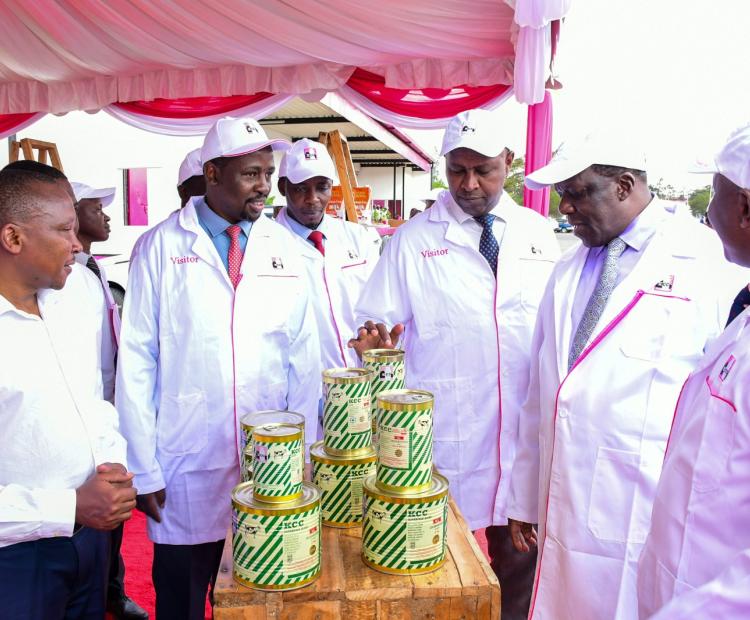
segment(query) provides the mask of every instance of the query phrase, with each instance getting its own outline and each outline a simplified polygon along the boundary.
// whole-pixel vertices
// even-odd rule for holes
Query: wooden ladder
[[[356,175],[348,143],[345,136],[338,129],[328,132],[320,132],[318,139],[320,143],[326,146],[336,166],[340,185],[342,189],[343,199],[345,208],[346,220],[357,223],[358,219],[355,203],[354,189],[357,185]]]
[[[9,162],[14,162],[18,160],[21,152],[25,160],[33,160],[46,164],[48,161],[48,156],[52,166],[63,172],[63,168],[57,147],[55,143],[27,138],[10,142]],[[36,157],[34,152],[36,149],[37,152]]]

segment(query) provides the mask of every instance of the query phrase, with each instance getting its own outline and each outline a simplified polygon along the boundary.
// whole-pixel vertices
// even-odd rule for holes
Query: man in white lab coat
[[[653,508],[650,531],[641,556],[638,571],[639,617],[665,620],[738,619],[750,617],[750,413],[750,311],[745,310],[731,323],[720,337],[712,343],[684,386],[674,416],[666,454]],[[713,172],[713,196],[709,206],[710,222],[723,242],[726,259],[741,266],[750,267],[750,129],[749,125],[735,131],[706,171]]]
[[[0,172],[0,336],[4,353],[0,361],[0,407],[3,429],[0,445],[0,597],[3,617],[11,620],[103,617],[109,545],[109,531],[129,518],[136,502],[131,475],[125,470],[125,442],[118,432],[115,409],[101,398],[101,379],[98,363],[98,331],[91,321],[101,321],[101,307],[81,304],[90,295],[93,278],[70,278],[75,266],[74,253],[82,249],[75,235],[76,217],[70,185],[60,172],[57,177],[42,169],[7,169]]]
[[[571,248],[557,263],[541,304],[533,341],[530,386],[521,419],[518,452],[512,478],[508,513],[515,545],[526,551],[537,539],[531,523],[539,520],[538,564],[530,617],[581,620],[633,618],[636,614],[636,563],[647,532],[650,512],[674,407],[684,379],[703,352],[706,342],[721,332],[735,285],[726,281],[717,235],[688,215],[672,211],[649,192],[644,154],[620,136],[614,139],[598,134],[560,148],[549,165],[527,176],[526,184],[534,188],[554,184],[561,197],[560,209],[584,244]]]
[[[503,144],[495,116],[488,112],[475,110],[458,114],[447,126],[442,147],[450,191],[443,191],[427,211],[400,227],[388,244],[357,305],[357,318],[365,324],[353,346],[360,351],[377,346],[393,346],[404,332],[407,387],[429,390],[435,397],[434,426],[434,463],[450,482],[450,491],[473,531],[485,527],[492,564],[501,581],[503,618],[524,618],[528,609],[535,560],[515,551],[507,532],[506,506],[509,475],[514,462],[519,413],[527,389],[531,338],[539,301],[560,248],[544,217],[517,205],[502,189],[514,153]]]
[[[153,573],[158,618],[203,619],[207,587],[215,581],[224,539],[230,526],[231,490],[240,480],[239,418],[249,410],[290,409],[307,417],[307,444],[314,442],[320,391],[319,348],[315,322],[295,241],[282,227],[262,215],[274,168],[273,148],[287,148],[285,141],[269,140],[261,126],[253,119],[219,119],[205,137],[201,153],[206,184],[206,197],[196,197],[145,235],[131,263],[119,353],[116,398],[124,435],[129,439],[129,458],[139,492],[139,506],[148,516],[148,534],[155,544]]]
[[[348,340],[356,330],[354,306],[379,257],[380,239],[375,231],[368,230],[365,226],[326,215],[325,210],[331,196],[331,188],[337,172],[325,145],[308,139],[303,139],[296,142],[285,154],[280,166],[278,188],[286,200],[286,206],[279,212],[276,221],[294,234],[307,269],[320,337],[322,369],[359,365],[356,352],[347,346]]]
[[[102,326],[100,363],[105,400],[114,403],[115,367],[120,331],[120,318],[119,309],[111,291],[104,268],[92,254],[91,247],[93,243],[106,241],[110,234],[110,218],[103,210],[114,201],[115,187],[95,188],[81,182],[71,182],[76,201],[75,207],[78,218],[78,238],[83,249],[76,254],[76,261],[87,269],[96,277],[99,284],[99,304],[104,306],[105,312],[104,322]],[[111,541],[109,575],[107,593],[107,611],[118,620],[147,620],[148,614],[136,603],[125,594],[124,583],[125,566],[120,552],[123,538],[124,525],[112,530]]]

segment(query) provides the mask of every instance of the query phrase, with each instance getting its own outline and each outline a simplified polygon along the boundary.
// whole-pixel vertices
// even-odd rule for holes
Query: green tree
[[[693,191],[689,194],[688,200],[688,204],[693,215],[697,217],[705,216],[710,199],[711,187],[708,185]]]
[[[664,200],[685,200],[685,193],[684,189],[679,189],[668,183],[661,177],[656,184],[649,184],[650,191],[658,197]]]
[[[431,189],[448,189],[447,185],[443,179],[440,173],[439,167],[437,165],[433,165],[431,169]]]

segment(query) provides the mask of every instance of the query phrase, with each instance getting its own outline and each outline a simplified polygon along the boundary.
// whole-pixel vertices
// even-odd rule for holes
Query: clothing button
[[[560,408],[558,411],[558,416],[563,419],[567,418],[568,416],[568,410],[564,408]]]

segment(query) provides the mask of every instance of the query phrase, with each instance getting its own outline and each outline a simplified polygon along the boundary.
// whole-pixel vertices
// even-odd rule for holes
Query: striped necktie
[[[494,276],[496,277],[499,251],[499,245],[496,238],[493,233],[492,228],[495,216],[491,214],[486,214],[482,216],[473,217],[483,228],[480,240],[479,251],[486,260]]]

